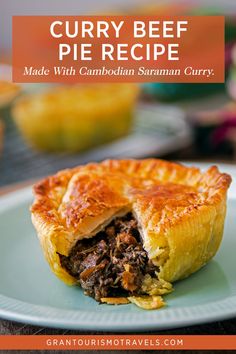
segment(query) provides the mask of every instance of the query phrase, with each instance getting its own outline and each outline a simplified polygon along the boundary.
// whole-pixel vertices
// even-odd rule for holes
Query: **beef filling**
[[[95,237],[78,241],[71,251],[68,257],[60,255],[61,264],[67,271],[70,274],[78,280],[87,295],[93,297],[99,302],[101,298],[108,297],[125,296],[137,294],[137,295],[142,293],[141,287],[144,276],[147,273],[154,277],[157,269],[148,259],[147,253],[143,248],[137,223],[132,214],[128,213],[126,216],[117,218],[113,221],[102,231],[98,233]]]

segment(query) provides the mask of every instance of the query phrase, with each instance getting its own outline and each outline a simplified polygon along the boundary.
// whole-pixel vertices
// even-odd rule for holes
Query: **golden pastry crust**
[[[139,92],[138,84],[105,84],[101,85],[91,84],[86,85],[59,86],[48,91],[30,95],[25,95],[16,101],[12,110],[13,117],[19,129],[27,141],[35,148],[44,151],[62,151],[73,152],[85,150],[101,144],[107,143],[128,134],[131,128],[133,120],[133,113],[135,105]]]
[[[92,237],[106,226],[114,218],[132,211],[139,224],[139,228],[143,241],[143,245],[153,263],[159,266],[160,271],[158,277],[168,282],[172,282],[188,276],[204,265],[214,256],[218,249],[222,238],[226,208],[226,200],[227,190],[231,182],[231,177],[218,171],[217,167],[213,166],[205,172],[201,172],[198,168],[190,168],[178,164],[156,159],[144,160],[110,160],[99,163],[93,163],[62,171],[55,175],[47,178],[34,186],[35,200],[31,209],[33,222],[37,231],[45,255],[54,273],[70,285],[77,281],[61,267],[58,253],[67,256],[77,241],[84,238]]]

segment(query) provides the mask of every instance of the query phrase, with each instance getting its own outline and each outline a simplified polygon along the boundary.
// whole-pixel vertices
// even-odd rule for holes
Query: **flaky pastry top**
[[[31,210],[33,215],[43,227],[53,230],[54,234],[58,233],[58,240],[54,240],[57,248],[57,252],[68,255],[70,250],[79,239],[93,236],[111,221],[114,217],[132,211],[137,218],[144,241],[144,245],[152,259],[152,256],[148,238],[164,234],[166,229],[185,221],[201,208],[214,205],[224,198],[231,181],[231,176],[219,172],[218,168],[214,166],[203,172],[194,167],[188,167],[178,164],[156,159],[148,159],[144,160],[108,160],[101,163],[92,163],[71,169],[64,170],[36,184],[34,188],[35,200]],[[161,237],[158,242],[160,247]]]

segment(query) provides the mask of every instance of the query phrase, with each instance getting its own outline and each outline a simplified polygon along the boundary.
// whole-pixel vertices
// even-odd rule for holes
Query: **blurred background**
[[[107,158],[134,158],[157,157],[174,160],[235,163],[236,159],[236,3],[232,0],[167,1],[115,0],[84,1],[80,0],[9,0],[1,3],[0,16],[1,30],[0,41],[0,187],[29,180],[34,180],[62,169],[91,161],[97,161]],[[225,56],[226,78],[225,84],[177,84],[149,83],[139,85],[129,84],[64,85],[28,84],[16,85],[11,83],[11,16],[16,15],[62,15],[106,14],[196,15],[226,15],[225,42]]]

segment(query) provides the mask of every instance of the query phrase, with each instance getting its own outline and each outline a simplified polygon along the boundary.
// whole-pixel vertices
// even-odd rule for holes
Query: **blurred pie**
[[[139,91],[137,85],[131,84],[106,84],[96,85],[92,84],[88,85],[62,86],[43,93],[25,96],[16,103],[13,111],[13,115],[18,126],[27,141],[34,147],[40,150],[47,151],[61,151],[74,152],[84,150],[113,140],[123,136],[129,132],[132,124],[134,107],[137,97]]]

